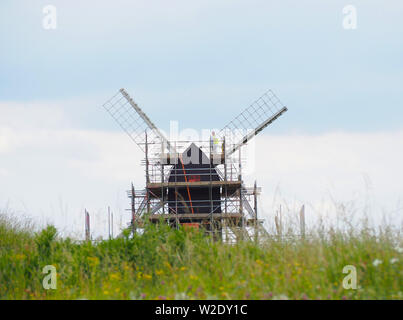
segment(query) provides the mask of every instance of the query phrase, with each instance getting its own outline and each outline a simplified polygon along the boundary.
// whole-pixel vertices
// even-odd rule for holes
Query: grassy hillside
[[[243,242],[233,246],[211,241],[200,233],[182,230],[173,230],[165,226],[155,227],[149,226],[144,234],[131,239],[124,238],[94,243],[78,243],[71,240],[58,238],[56,229],[52,226],[35,233],[30,228],[18,226],[13,220],[0,215],[0,299],[403,299],[403,243],[400,234],[387,228],[376,232],[370,229],[359,232],[328,232],[324,237],[319,233],[304,240],[289,240],[285,241],[269,240],[259,246],[249,242]],[[57,270],[57,289],[45,290],[42,285],[43,278],[42,269],[45,265],[54,265]],[[358,290],[343,289],[343,268],[347,265],[354,265],[357,270]]]

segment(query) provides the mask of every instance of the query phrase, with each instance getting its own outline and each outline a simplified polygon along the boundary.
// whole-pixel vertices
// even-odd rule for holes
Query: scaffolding
[[[176,153],[166,153],[163,145],[156,148],[154,140],[152,149],[148,144],[147,134],[145,131],[145,157],[141,164],[145,167],[146,188],[136,191],[133,186],[127,194],[131,200],[132,219],[131,224],[133,231],[142,227],[145,220],[154,223],[164,222],[177,228],[181,225],[187,227],[198,228],[218,239],[228,242],[234,242],[244,238],[257,239],[259,232],[264,228],[260,225],[264,222],[258,219],[257,212],[257,197],[262,190],[255,185],[251,187],[245,187],[242,180],[242,160],[240,150],[236,155],[226,156],[225,138],[221,141],[221,145],[218,149],[211,141],[179,141],[171,142]],[[148,152],[152,150],[161,150],[161,152]],[[193,157],[188,157],[189,149]]]

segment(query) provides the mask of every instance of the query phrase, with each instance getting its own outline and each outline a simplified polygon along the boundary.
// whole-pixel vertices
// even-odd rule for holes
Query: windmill
[[[287,109],[270,89],[221,129],[214,137],[205,141],[169,141],[124,89],[120,89],[116,94],[103,105],[106,110],[135,143],[145,155],[142,163],[145,167],[146,185],[143,190],[135,190],[133,183],[128,195],[131,200],[131,212],[132,216],[130,226],[135,233],[145,220],[157,223],[163,221],[175,227],[183,226],[202,229],[215,237],[230,242],[245,238],[258,239],[258,235],[267,233],[257,215],[257,195],[261,192],[255,183],[253,187],[246,187],[242,178],[242,164],[241,149],[255,136],[285,113]]]

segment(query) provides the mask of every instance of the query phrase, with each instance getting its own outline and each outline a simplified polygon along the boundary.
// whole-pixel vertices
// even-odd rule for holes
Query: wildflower
[[[284,294],[279,294],[281,295],[277,295],[273,297],[273,300],[289,300],[289,298]]]
[[[99,258],[97,257],[87,257],[87,260],[90,266],[92,267],[96,267],[99,263]]]
[[[180,268],[180,271],[186,271],[187,268],[183,266]]]
[[[372,266],[378,267],[381,263],[382,265],[382,260],[376,259],[375,259],[372,264],[374,265]]]
[[[194,275],[190,275],[190,279],[193,280],[197,280],[198,278],[198,277]]]
[[[118,273],[112,273],[110,276],[110,280],[120,280],[121,278],[120,274]]]
[[[157,274],[159,276],[164,274],[163,270],[157,270],[156,272],[156,276]]]
[[[15,257],[16,260],[20,261],[24,259],[25,257],[25,255],[23,254],[16,254]]]
[[[228,293],[224,292],[222,292],[221,295],[223,298],[228,298]]]
[[[146,294],[145,293],[141,293],[140,297],[141,299],[145,299],[146,298]]]
[[[399,260],[398,258],[392,258],[390,261],[391,264],[397,263]]]
[[[398,253],[403,253],[403,247],[397,247],[395,248]]]
[[[176,299],[174,300],[188,300],[189,298],[187,294],[183,292],[179,292],[181,293],[176,293],[174,298]]]
[[[143,278],[147,280],[151,280],[152,278],[152,276],[148,274],[144,274],[143,277]]]

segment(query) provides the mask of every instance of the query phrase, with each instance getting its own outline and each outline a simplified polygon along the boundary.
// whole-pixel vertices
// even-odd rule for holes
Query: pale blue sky
[[[66,110],[72,125],[85,128],[117,128],[97,107],[121,87],[125,87],[159,125],[166,128],[169,120],[179,120],[188,127],[220,127],[266,90],[272,88],[290,109],[286,119],[274,125],[271,131],[282,133],[292,131],[314,133],[336,130],[367,131],[402,128],[403,116],[403,4],[399,1],[334,1],[143,1],[30,1],[2,0],[0,15],[0,100],[5,101],[53,101],[76,100]],[[47,31],[42,28],[43,6],[52,3],[58,10],[58,30]],[[358,29],[347,31],[342,28],[343,7],[351,3],[357,7]]]

